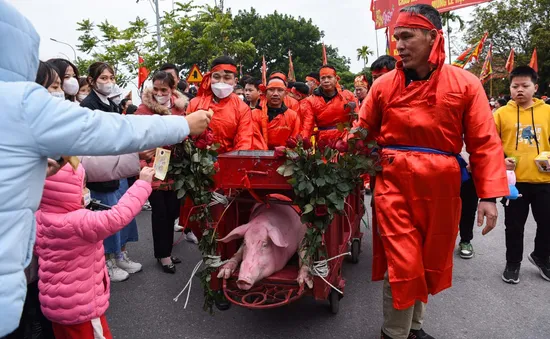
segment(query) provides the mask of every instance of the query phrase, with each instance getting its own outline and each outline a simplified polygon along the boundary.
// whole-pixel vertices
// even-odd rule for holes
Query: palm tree
[[[449,64],[452,64],[451,47],[451,40],[450,36],[452,29],[451,31],[450,23],[453,22],[458,22],[459,24],[460,30],[463,30],[464,26],[464,22],[460,16],[453,13],[449,11],[441,14],[442,20],[443,25],[447,25],[447,35],[449,54]]]
[[[362,46],[362,47],[357,49],[357,59],[358,61],[362,59],[363,59],[364,63],[364,67],[366,67],[368,63],[368,57],[369,55],[373,55],[373,53],[368,46]]]

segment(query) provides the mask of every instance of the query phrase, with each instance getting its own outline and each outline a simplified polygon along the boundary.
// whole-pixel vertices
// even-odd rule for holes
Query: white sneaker
[[[123,270],[117,266],[115,258],[112,258],[105,261],[108,269],[108,272],[111,282],[121,282],[129,279],[129,273]]]
[[[183,229],[183,227],[179,225],[179,219],[178,217],[175,221],[174,226],[174,232],[181,232]]]
[[[145,201],[147,202],[143,205],[142,210],[143,211],[149,211],[151,210],[151,206],[149,201]]]
[[[197,238],[192,231],[185,234],[185,240],[189,242],[191,242],[195,244],[198,244],[198,240]]]
[[[127,252],[128,251],[123,251],[122,254],[122,259],[120,260],[116,260],[116,265],[121,269],[127,272],[128,273],[136,273],[142,270],[142,265],[129,259]]]

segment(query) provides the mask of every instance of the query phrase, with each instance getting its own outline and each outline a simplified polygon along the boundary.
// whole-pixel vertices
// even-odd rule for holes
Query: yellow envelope
[[[155,170],[155,177],[160,180],[165,180],[168,171],[170,159],[171,151],[161,148],[156,148],[155,160],[153,166]]]

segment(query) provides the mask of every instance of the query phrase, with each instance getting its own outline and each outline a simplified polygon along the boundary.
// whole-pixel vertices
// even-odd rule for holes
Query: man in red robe
[[[284,103],[286,107],[291,109],[297,112],[300,110],[300,105],[299,101],[292,97],[285,94],[284,99]],[[277,71],[275,72],[274,72],[270,75],[269,79],[277,78],[282,79],[286,84],[287,82],[287,77],[284,73]],[[264,95],[260,104],[261,105],[265,103],[266,99],[265,95]],[[284,89],[288,92],[290,90],[287,88]]]
[[[453,252],[458,230],[461,204],[460,197],[461,174],[467,174],[457,156],[461,151],[464,141],[469,152],[473,178],[481,200],[478,212],[478,227],[486,220],[485,234],[495,227],[497,216],[495,198],[508,195],[508,191],[503,152],[484,90],[478,78],[462,69],[446,65],[441,19],[437,10],[429,5],[413,5],[402,9],[398,17],[394,34],[401,59],[397,64],[397,68],[375,81],[360,113],[360,127],[368,130],[369,136],[376,139],[380,147],[382,171],[377,175],[374,194],[377,228],[373,246],[373,280],[384,280],[384,323],[382,329],[382,338],[404,339],[409,338],[432,338],[422,328],[424,313],[429,294],[436,294],[452,285]]]
[[[354,114],[357,107],[357,102],[354,96],[350,91],[341,89],[338,83],[339,78],[334,67],[325,64],[320,70],[321,86],[316,89],[311,96],[304,100],[305,102],[302,107],[303,111],[301,113],[304,119],[301,135],[305,138],[309,138],[313,134],[315,126],[319,128],[319,139],[334,140],[344,138],[347,133],[341,129],[345,127],[350,127],[355,119]]]
[[[263,139],[266,143],[268,149],[273,149],[277,146],[282,146],[286,145],[286,141],[291,137],[296,137],[300,131],[300,120],[297,112],[287,107],[284,103],[284,98],[286,94],[287,87],[286,83],[283,79],[276,77],[272,77],[269,81],[266,88],[266,93],[267,103],[260,109],[255,109],[252,113],[252,119],[262,133]]]
[[[391,70],[395,69],[395,65],[397,61],[395,58],[389,55],[384,55],[376,59],[371,66],[371,73],[373,82],[375,81],[383,75],[390,72]]]
[[[196,112],[199,108],[207,110],[212,109],[214,113],[209,126],[213,131],[215,138],[215,142],[220,144],[219,154],[236,150],[249,150],[254,149],[253,141],[254,130],[251,118],[251,110],[243,100],[233,93],[233,89],[236,83],[237,68],[233,59],[225,56],[214,59],[210,72],[205,75],[200,85],[197,97],[191,100],[186,112]]]

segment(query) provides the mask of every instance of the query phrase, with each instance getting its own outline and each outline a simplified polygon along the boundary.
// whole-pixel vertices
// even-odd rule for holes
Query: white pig
[[[244,238],[244,242],[238,252],[220,270],[218,278],[228,279],[242,260],[237,285],[242,290],[248,290],[257,282],[283,269],[289,260],[298,250],[307,228],[300,220],[300,216],[290,205],[274,204],[269,205],[255,204],[249,222],[236,228],[220,241],[226,243],[235,239]],[[300,271],[298,280],[301,285],[306,281],[311,288],[308,269],[304,266]]]

